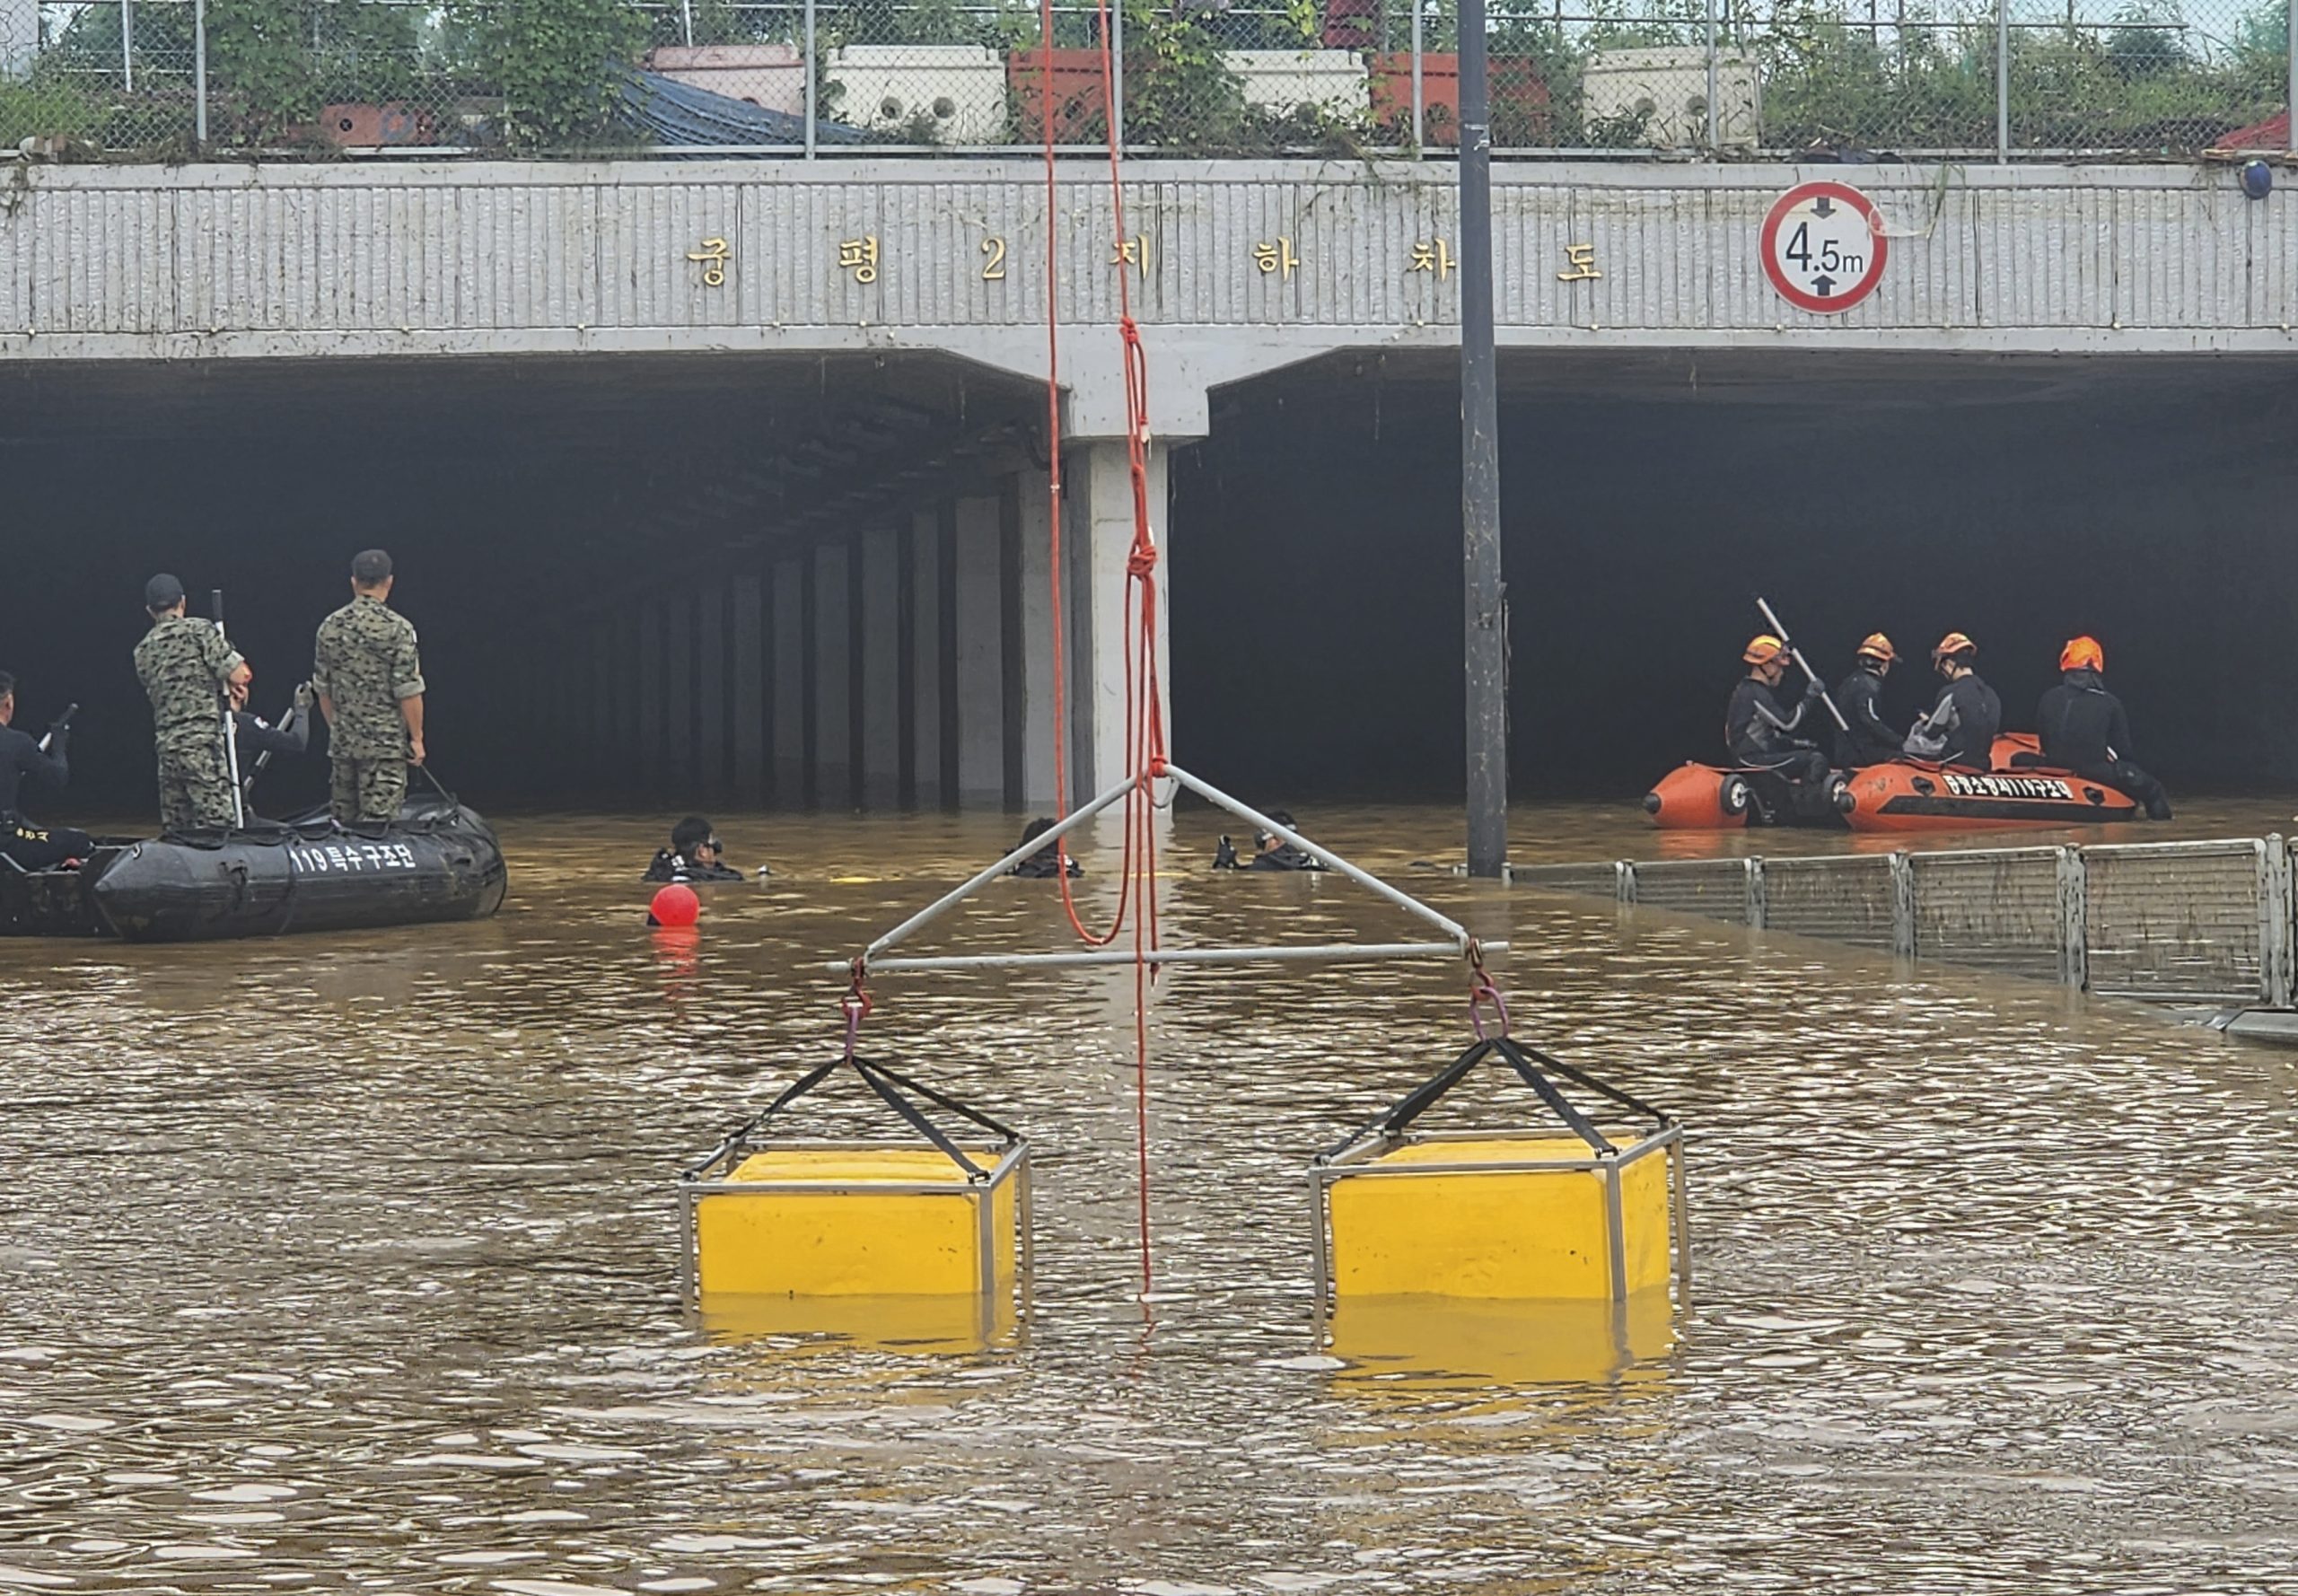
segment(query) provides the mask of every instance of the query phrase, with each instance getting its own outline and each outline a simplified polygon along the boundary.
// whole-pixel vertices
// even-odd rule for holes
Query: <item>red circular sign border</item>
[[[1878,285],[1888,259],[1888,241],[1873,202],[1861,191],[1838,182],[1821,180],[1799,184],[1776,199],[1765,218],[1759,243],[1765,274],[1779,295],[1796,307],[1818,314],[1832,314],[1848,311],[1867,298]],[[1832,299],[1820,299],[1787,282],[1776,265],[1774,248],[1778,232],[1787,214],[1802,203],[1822,196],[1848,205],[1864,216],[1875,247],[1867,271],[1847,292]]]

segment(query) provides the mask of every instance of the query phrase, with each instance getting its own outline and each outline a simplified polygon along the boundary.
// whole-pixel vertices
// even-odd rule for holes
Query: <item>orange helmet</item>
[[[2086,669],[2103,672],[2103,652],[2100,644],[2090,636],[2080,636],[2067,642],[2059,657],[2058,667],[2062,671]]]
[[[1943,660],[1962,654],[1975,654],[1977,651],[1975,643],[1961,632],[1949,632],[1932,651],[1932,659],[1934,665]]]
[[[1785,652],[1785,645],[1779,637],[1767,634],[1756,636],[1750,642],[1742,654],[1743,662],[1754,665],[1767,664],[1780,659]]]
[[[1869,636],[1859,645],[1855,652],[1855,657],[1869,658],[1888,663],[1896,661],[1897,657],[1893,645],[1887,636],[1879,632]]]

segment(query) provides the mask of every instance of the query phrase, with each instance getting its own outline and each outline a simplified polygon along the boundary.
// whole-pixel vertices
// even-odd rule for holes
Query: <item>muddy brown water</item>
[[[477,925],[203,948],[0,943],[0,1088],[9,1179],[0,1206],[0,1588],[67,1591],[2298,1591],[2298,1203],[2290,1179],[2298,1066],[2127,1004],[1409,869],[1459,845],[1451,811],[1301,809],[1316,832],[1517,949],[1504,967],[1521,1030],[1676,1110],[1689,1127],[1697,1287],[1680,1313],[1594,1338],[1581,1322],[1427,1315],[1321,1355],[1311,1340],[1305,1171],[1311,1154],[1450,1057],[1466,1039],[1460,972],[1445,965],[1174,973],[1154,1010],[1149,1089],[1156,1300],[1137,1302],[1129,972],[882,978],[868,1045],[1022,1125],[1039,1151],[1036,1283],[1025,1337],[988,1348],[889,1346],[696,1322],[677,1299],[670,1179],[835,1038],[838,980],[813,969],[891,924],[1009,840],[1008,818],[721,817],[738,862],[772,861],[768,883],[713,890],[698,936],[659,939],[638,924],[655,824],[564,816],[505,820],[513,893],[500,917]],[[1181,813],[1166,885],[1169,924],[1189,940],[1387,938],[1404,923],[1336,879],[1211,876],[1212,819]],[[1048,883],[1004,882],[924,948],[1056,946],[1066,934]],[[1655,855],[1633,811],[1520,811],[1520,857]],[[2262,804],[2223,806],[2143,836],[2242,834],[2288,818]],[[1110,856],[1087,846],[1086,908],[1107,906]],[[1460,1112],[1506,1118],[1519,1105],[1493,1082]],[[1798,836],[1753,839],[1771,854],[1853,845]]]

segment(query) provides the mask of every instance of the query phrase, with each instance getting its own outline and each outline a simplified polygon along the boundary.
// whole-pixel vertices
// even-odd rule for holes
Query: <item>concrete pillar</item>
[[[642,780],[645,750],[640,732],[640,624],[636,614],[626,609],[615,621],[615,653],[610,665],[614,680],[614,709],[611,741],[612,762],[601,767],[610,774],[608,785],[616,794],[632,791],[635,775]]]
[[[1083,708],[1072,729],[1079,742],[1073,793],[1079,802],[1119,779],[1126,772],[1126,650],[1129,645],[1127,610],[1128,565],[1135,530],[1128,452],[1123,440],[1100,440],[1073,449],[1067,469],[1068,479],[1078,487],[1069,542],[1078,554],[1072,574],[1081,602],[1072,615],[1077,645],[1073,652],[1072,692]],[[1170,554],[1167,541],[1168,452],[1165,444],[1152,444],[1147,460],[1146,487],[1151,524],[1159,546],[1156,653],[1169,746],[1171,730],[1170,697]]]
[[[693,595],[680,592],[662,601],[667,764],[663,778],[667,794],[681,803],[695,802],[697,770],[695,664],[697,604]]]
[[[1009,790],[1008,798],[1035,810],[1049,807],[1057,799],[1052,666],[1054,638],[1051,576],[1051,516],[1045,482],[1025,473],[1010,480],[1008,529],[1015,542],[1009,568],[1014,584],[1008,594],[1008,622],[1017,629],[1018,647],[1009,654],[1005,699],[1009,750],[1018,735],[1019,773],[1009,767],[1009,782],[1018,773],[1018,790]]]
[[[651,794],[662,792],[668,766],[665,715],[663,710],[663,609],[660,599],[643,601],[638,618],[637,700],[638,733],[636,742],[642,767],[644,790]]]
[[[943,673],[940,552],[942,508],[917,512],[908,529],[908,557],[905,562],[908,657],[905,679],[905,802],[932,804],[943,799],[941,721]]]
[[[849,551],[844,545],[823,544],[812,551],[813,579],[811,607],[814,644],[812,728],[809,759],[812,779],[811,802],[833,808],[851,805],[854,756],[851,717],[852,696]]]
[[[788,805],[800,802],[807,785],[807,642],[805,615],[809,574],[803,560],[778,561],[771,569],[770,664],[773,794],[777,803]]]
[[[737,574],[731,584],[732,619],[731,694],[734,798],[742,805],[762,805],[766,800],[767,692],[765,603],[764,581],[757,572]]]
[[[728,706],[731,700],[730,658],[726,639],[728,590],[716,583],[706,583],[698,595],[696,631],[697,677],[695,689],[699,767],[698,792],[709,802],[722,801],[728,792],[731,752]]]
[[[905,652],[900,615],[902,538],[892,526],[865,530],[857,541],[861,563],[861,655],[862,754],[864,798],[872,806],[898,802],[901,764],[901,665]]]
[[[961,801],[1003,802],[1004,794],[1003,585],[999,498],[978,497],[959,499],[952,507],[954,558],[952,604],[954,613],[954,687],[956,701],[957,789]]]

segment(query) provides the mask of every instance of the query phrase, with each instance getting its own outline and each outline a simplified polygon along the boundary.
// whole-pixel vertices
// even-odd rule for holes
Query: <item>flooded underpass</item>
[[[838,978],[819,972],[1011,840],[1005,815],[721,818],[735,861],[775,866],[768,882],[715,890],[697,938],[668,942],[639,925],[652,824],[565,816],[506,820],[513,892],[500,917],[475,925],[215,948],[0,944],[13,999],[0,1013],[11,1173],[0,1246],[0,1587],[67,1590],[1132,1591],[2298,1590],[2298,1338],[2287,1165],[2298,1066],[2137,1009],[2030,985],[1410,870],[1459,828],[1449,809],[1304,810],[1312,832],[1515,949],[1504,968],[1519,1030],[1679,1114],[1688,1127],[1696,1282],[1683,1311],[1618,1355],[1548,1324],[1542,1361],[1491,1367],[1493,1340],[1437,1317],[1371,1359],[1321,1355],[1311,1333],[1308,1159],[1458,1052],[1467,1037],[1460,973],[1443,965],[1171,973],[1153,1013],[1149,1130],[1156,1290],[1137,1300],[1130,972],[881,978],[867,1047],[1022,1127],[1037,1150],[1036,1275],[1024,1335],[985,1350],[873,1346],[697,1324],[679,1300],[671,1179],[691,1158],[836,1042]],[[1167,922],[1189,940],[1332,940],[1394,934],[1398,919],[1335,878],[1209,874],[1215,819],[1182,811],[1166,864]],[[1011,881],[984,896],[934,948],[1059,947],[1068,935],[1048,883]],[[1634,815],[1519,811],[1519,854],[1601,858],[1635,852]],[[1113,899],[1115,837],[1083,847],[1088,914]],[[1475,1112],[1523,1107],[1488,1082]]]

